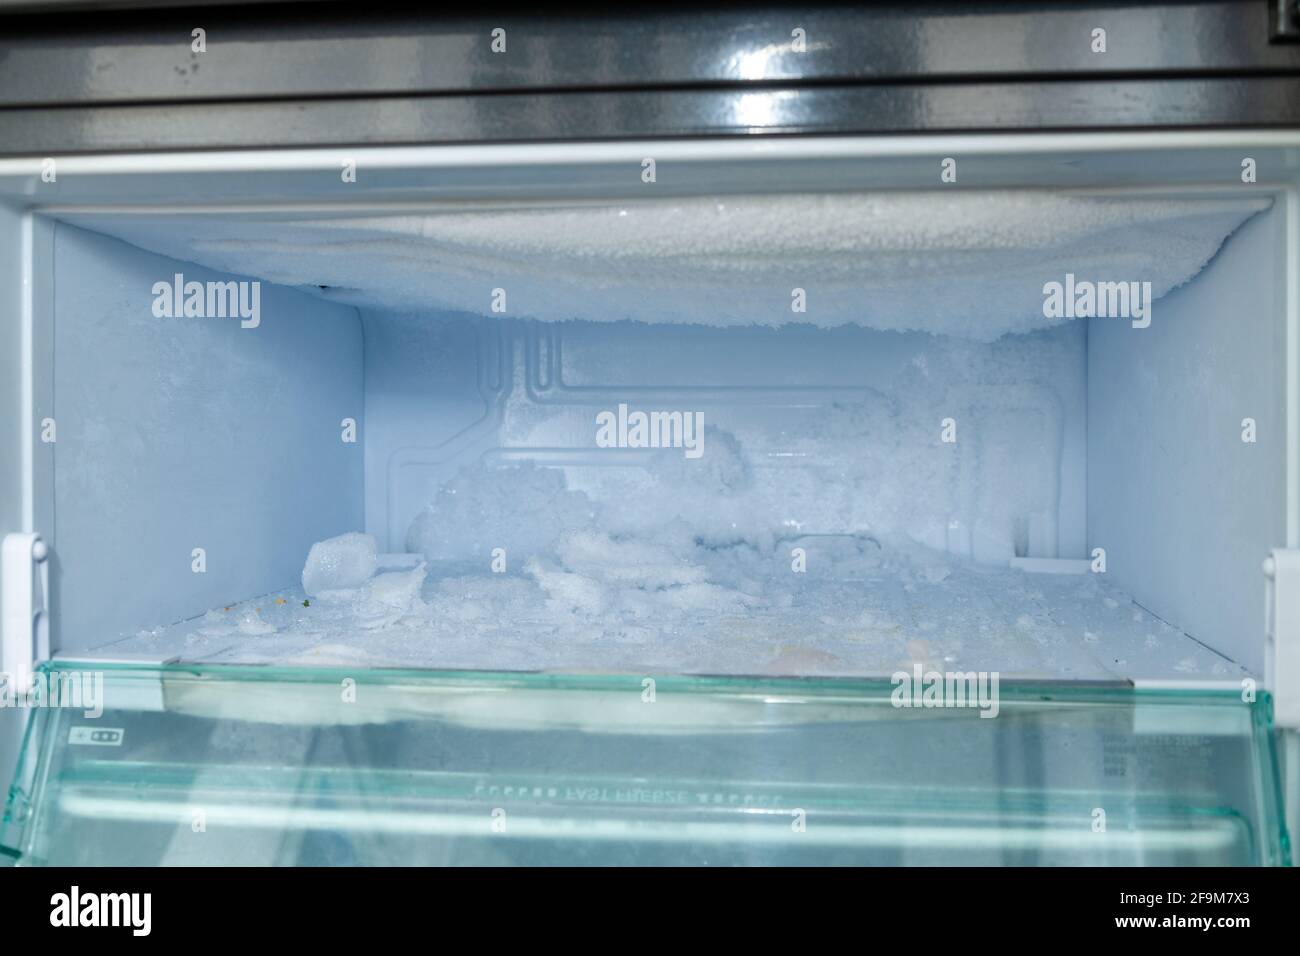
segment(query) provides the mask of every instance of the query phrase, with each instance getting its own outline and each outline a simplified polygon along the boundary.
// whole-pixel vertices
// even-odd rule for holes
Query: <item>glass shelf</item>
[[[888,681],[665,678],[472,672],[382,671],[193,665],[138,666],[64,662],[44,667],[46,678],[102,672],[104,711],[95,719],[74,708],[32,708],[0,835],[0,850],[18,865],[291,864],[883,864],[1286,865],[1290,854],[1282,825],[1267,695],[1247,704],[1235,690],[1135,689],[1126,685],[1001,683],[999,714],[990,720],[977,709],[896,709]]]

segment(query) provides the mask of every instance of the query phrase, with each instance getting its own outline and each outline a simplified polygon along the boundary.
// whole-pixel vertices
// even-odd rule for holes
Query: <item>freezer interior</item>
[[[1263,668],[1261,561],[1285,530],[1284,355],[1270,200],[969,192],[728,197],[639,203],[494,206],[351,218],[73,217],[54,226],[53,493],[54,647],[169,660],[678,674],[887,675],[912,665],[1052,679],[1239,678]]]
[[[1287,859],[1266,692],[1241,693],[1264,673],[1263,558],[1286,537],[1284,206],[1272,194],[1214,190],[1039,189],[722,194],[648,199],[466,200],[363,208],[68,209],[43,218],[35,234],[50,317],[48,361],[36,374],[54,428],[42,493],[50,545],[52,677],[90,662],[106,678],[106,721],[48,709],[30,721],[0,846],[23,862],[594,862],[1261,863]],[[938,672],[1001,678],[1000,712],[896,707],[895,676]],[[84,746],[86,726],[111,728],[108,746]]]

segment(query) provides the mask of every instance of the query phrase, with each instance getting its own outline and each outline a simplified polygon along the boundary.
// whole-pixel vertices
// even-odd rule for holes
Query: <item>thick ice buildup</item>
[[[631,584],[647,589],[661,589],[698,583],[707,579],[707,570],[683,560],[686,549],[694,547],[684,527],[677,533],[678,547],[674,548],[658,541],[642,540],[617,540],[606,534],[577,533],[566,536],[559,549],[559,556],[565,567],[575,572],[607,581]]]
[[[303,590],[309,596],[314,597],[340,591],[347,591],[362,587],[375,575],[378,565],[378,551],[376,539],[372,535],[351,532],[316,543],[311,547],[302,575]]]
[[[625,674],[852,674],[884,676],[921,662],[927,670],[998,670],[1005,676],[1104,679],[1195,675],[1222,680],[1246,676],[1244,671],[1145,611],[1100,575],[1032,575],[1016,569],[981,566],[894,537],[805,536],[786,540],[776,549],[749,546],[683,551],[682,571],[664,569],[662,552],[612,538],[576,542],[563,548],[578,572],[551,557],[536,576],[480,573],[429,580],[405,615],[364,597],[408,592],[413,578],[360,589],[353,601],[301,601],[301,592],[267,595],[198,619],[142,633],[114,648],[121,653],[178,654],[192,660],[381,667],[406,666],[500,670],[613,671]],[[246,610],[256,609],[278,632],[270,639],[241,627]],[[791,574],[789,546],[807,549],[810,573]],[[644,580],[624,561],[635,553],[653,558]],[[688,544],[655,542],[673,554]],[[711,581],[699,583],[693,567],[706,569]],[[600,568],[600,554],[609,557],[609,571]]]
[[[510,316],[547,320],[635,321],[723,326],[804,323],[826,327],[853,324],[885,330],[917,330],[991,341],[1004,334],[1045,328],[1042,285],[1072,274],[1085,281],[1149,281],[1156,299],[1197,275],[1233,231],[1272,201],[1261,197],[1222,200],[1085,196],[1045,190],[993,191],[965,190],[702,197],[554,206],[448,208],[422,214],[292,221],[172,217],[163,222],[87,224],[155,252],[233,273],[252,275],[365,307],[423,315],[488,312],[487,288],[508,288]],[[805,289],[807,311],[792,312],[791,289]]]
[[[488,571],[497,548],[505,552],[499,556],[507,573],[519,573],[530,557],[551,553],[564,532],[590,527],[596,516],[595,506],[585,494],[568,489],[564,472],[526,462],[517,466],[493,467],[481,462],[460,472],[438,492],[432,504],[413,521],[408,533],[407,550],[423,554],[432,563]]]

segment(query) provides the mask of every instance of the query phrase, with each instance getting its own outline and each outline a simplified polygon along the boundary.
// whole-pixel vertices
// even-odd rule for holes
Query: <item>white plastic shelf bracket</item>
[[[34,662],[49,660],[48,593],[48,547],[37,533],[11,533],[4,536],[0,557],[0,605],[3,615],[0,637],[0,673],[7,678],[12,693],[25,693],[31,685]]]
[[[1274,549],[1265,561],[1263,567],[1266,580],[1266,685],[1273,694],[1275,724],[1281,728],[1300,731],[1300,549]]]

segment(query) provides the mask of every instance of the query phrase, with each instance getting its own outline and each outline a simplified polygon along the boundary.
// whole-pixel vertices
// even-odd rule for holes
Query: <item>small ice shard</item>
[[[533,557],[526,563],[526,570],[548,595],[547,607],[553,611],[564,613],[575,612],[589,614],[599,614],[604,607],[606,598],[605,588],[599,581],[581,574],[556,569]]]
[[[375,575],[378,564],[377,540],[371,535],[353,532],[318,542],[311,547],[302,575],[303,590],[310,597],[332,596],[327,592],[350,591],[362,587]]]
[[[238,629],[241,634],[257,636],[275,633],[278,629],[273,625],[262,620],[256,608],[250,608],[241,615],[238,622]]]
[[[196,633],[204,637],[220,637],[233,635],[237,629],[232,625],[230,617],[217,610],[213,609],[206,612],[202,619],[203,626],[198,629]]]
[[[371,579],[367,589],[367,598],[375,603],[400,610],[404,612],[410,610],[418,596],[427,572],[425,563],[421,562],[409,570],[384,572]]]
[[[356,608],[357,625],[365,629],[373,629],[388,626],[397,622],[422,605],[419,596],[427,571],[425,563],[420,561],[417,566],[408,570],[385,572],[374,577],[365,588]]]

